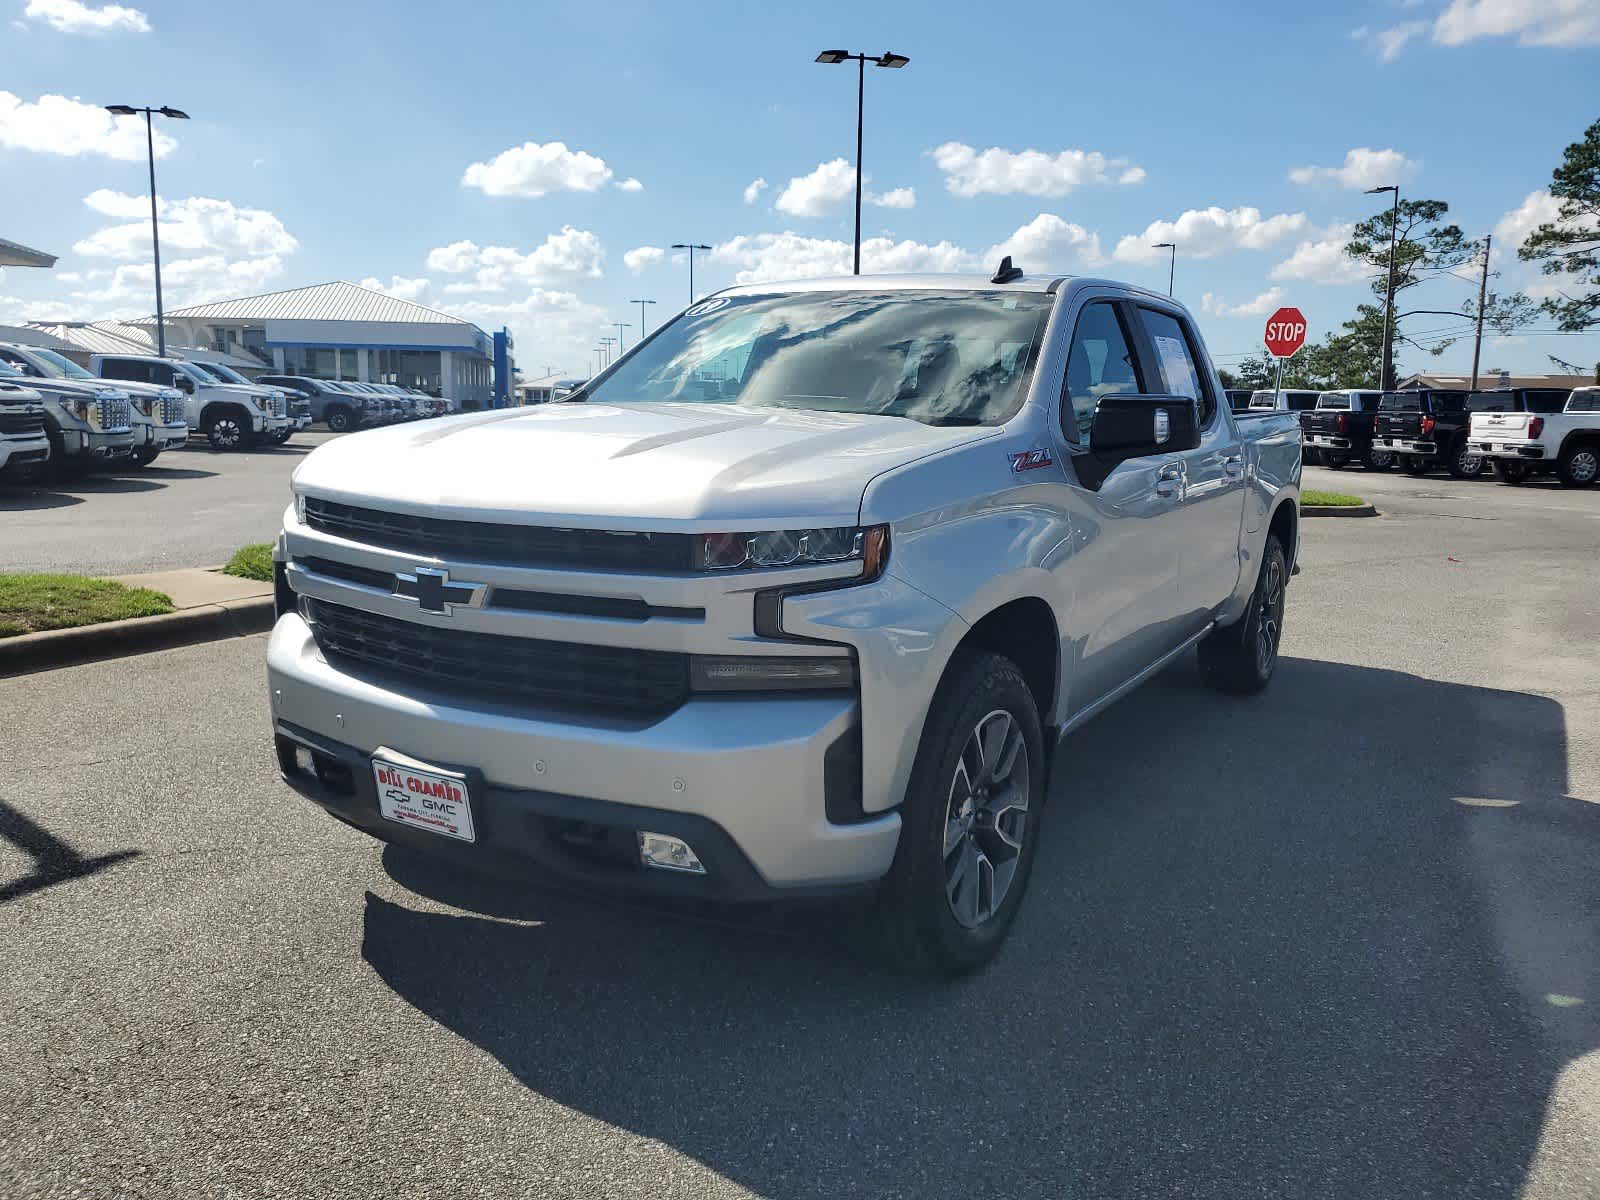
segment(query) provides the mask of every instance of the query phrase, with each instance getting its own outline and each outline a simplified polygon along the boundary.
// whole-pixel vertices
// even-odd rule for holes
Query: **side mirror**
[[[194,391],[194,385],[193,381],[188,375],[178,374],[175,377],[175,385],[181,390],[192,395]]]
[[[1156,395],[1108,395],[1098,400],[1091,420],[1088,451],[1073,457],[1079,478],[1086,486],[1097,490],[1111,470],[1124,461],[1164,454],[1186,452],[1198,447],[1200,439],[1198,402],[1188,397]]]

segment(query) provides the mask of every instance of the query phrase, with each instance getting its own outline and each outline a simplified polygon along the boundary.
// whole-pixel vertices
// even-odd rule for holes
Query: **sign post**
[[[1278,361],[1274,392],[1280,391],[1285,360],[1295,354],[1305,344],[1307,328],[1306,318],[1297,307],[1281,307],[1269,317],[1265,327],[1264,340],[1267,350]]]

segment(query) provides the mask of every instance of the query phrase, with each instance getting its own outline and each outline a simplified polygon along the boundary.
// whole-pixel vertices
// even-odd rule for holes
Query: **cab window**
[[[1078,317],[1069,353],[1066,374],[1066,394],[1062,415],[1063,428],[1070,433],[1075,429],[1079,443],[1086,445],[1096,403],[1104,395],[1137,394],[1143,391],[1136,359],[1116,305],[1108,301],[1095,301],[1086,305]]]

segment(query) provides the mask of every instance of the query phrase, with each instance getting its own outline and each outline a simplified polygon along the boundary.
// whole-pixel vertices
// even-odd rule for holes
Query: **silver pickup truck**
[[[1233,414],[1190,314],[1168,297],[1110,281],[1025,276],[1006,262],[993,278],[869,276],[735,287],[693,305],[564,402],[355,434],[320,447],[299,466],[277,553],[278,616],[266,662],[277,755],[284,779],[337,817],[380,838],[540,879],[737,902],[865,890],[887,949],[912,969],[954,973],[975,968],[999,946],[1021,902],[1037,849],[1052,755],[1060,739],[1193,646],[1206,680],[1226,691],[1255,692],[1273,677],[1297,542],[1301,436],[1295,413]]]

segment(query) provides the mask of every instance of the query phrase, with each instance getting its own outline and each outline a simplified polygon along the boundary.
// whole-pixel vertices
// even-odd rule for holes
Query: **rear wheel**
[[[1256,692],[1265,688],[1275,671],[1283,628],[1288,570],[1286,554],[1278,538],[1274,535],[1267,538],[1257,583],[1244,616],[1230,625],[1213,631],[1199,644],[1199,664],[1203,681],[1220,690],[1244,693]]]
[[[881,932],[886,952],[902,967],[918,974],[957,975],[976,969],[994,954],[1008,932],[1026,890],[1037,845],[1045,778],[1043,733],[1032,694],[1016,665],[998,654],[960,650],[942,680],[925,724],[902,811],[903,826],[895,858],[880,894]]]
[[[1324,465],[1330,469],[1338,470],[1347,466],[1350,460],[1348,454],[1341,452],[1330,452],[1324,452]]]
[[[1363,466],[1370,471],[1388,472],[1394,467],[1396,457],[1392,451],[1373,448],[1369,448],[1363,458]]]
[[[1471,449],[1468,443],[1464,441],[1457,444],[1448,454],[1446,461],[1447,470],[1453,478],[1462,479],[1478,478],[1483,473],[1485,460],[1481,455]]]
[[[1584,487],[1594,484],[1600,473],[1600,443],[1578,443],[1567,447],[1563,450],[1557,463],[1557,473],[1562,485],[1569,487]]]
[[[1520,460],[1496,458],[1491,460],[1491,467],[1493,475],[1498,482],[1504,484],[1519,484],[1529,479],[1530,471],[1528,466]]]

